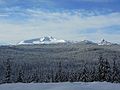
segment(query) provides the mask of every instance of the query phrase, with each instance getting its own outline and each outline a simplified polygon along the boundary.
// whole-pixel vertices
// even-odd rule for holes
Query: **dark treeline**
[[[20,83],[18,82],[25,83],[30,83],[32,82],[37,83],[41,83],[46,82],[44,83],[55,82],[80,82],[78,81],[86,82],[101,81],[113,82],[120,83],[120,73],[119,66],[116,60],[116,55],[114,59],[113,57],[113,61],[111,64],[107,58],[103,58],[103,56],[101,55],[99,55],[97,62],[90,64],[92,63],[82,62],[83,63],[74,64],[74,60],[73,62],[68,60],[70,62],[60,61],[49,62],[43,61],[39,62],[30,64],[31,63],[27,63],[21,62],[23,63],[17,63],[12,60],[12,57],[11,59],[9,58],[3,61],[3,63],[0,67],[1,73],[3,74],[0,74],[0,83]]]

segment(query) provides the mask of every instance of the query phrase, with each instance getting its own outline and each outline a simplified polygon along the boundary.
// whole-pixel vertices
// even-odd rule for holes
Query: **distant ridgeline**
[[[91,44],[96,45],[94,44],[99,45],[118,45],[116,43],[112,43],[107,41],[103,39],[100,43],[96,43],[88,40],[78,41],[71,41],[59,39],[57,39],[51,36],[44,36],[46,37],[42,37],[33,39],[20,41],[17,45],[34,45],[47,44],[52,44],[65,43],[74,43],[87,44]]]
[[[1,70],[0,77],[0,82],[1,84],[6,83],[16,83],[20,82],[25,83],[32,83],[30,82],[38,83],[47,82],[45,83],[52,82],[80,82],[78,81],[87,82],[99,81],[116,82],[120,82],[120,46],[118,45],[110,45],[112,46],[106,45],[108,46],[100,45],[101,46],[94,44],[85,44],[87,45],[77,43],[73,44],[66,44],[63,43],[59,44],[39,45],[27,45],[7,46],[0,46],[0,72]]]

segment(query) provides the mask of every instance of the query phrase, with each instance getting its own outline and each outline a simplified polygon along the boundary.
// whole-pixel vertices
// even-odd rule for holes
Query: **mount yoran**
[[[57,39],[51,36],[48,36],[44,37],[34,39],[26,40],[25,40],[18,43],[17,45],[28,45],[41,44],[52,44],[65,43],[74,43],[87,44],[100,45],[115,45],[117,44],[113,43],[107,41],[103,39],[100,43],[96,43],[88,40],[78,41],[69,41],[65,40]]]
[[[100,43],[96,43],[88,40],[78,41],[70,41],[59,39],[57,39],[51,36],[47,36],[43,37],[32,39],[20,41],[20,42],[15,45],[33,45],[46,44],[53,44],[66,43],[75,44],[73,43],[85,44],[98,45],[117,45],[119,44],[109,42],[103,39]],[[0,43],[0,45],[9,45],[5,43],[4,43]]]

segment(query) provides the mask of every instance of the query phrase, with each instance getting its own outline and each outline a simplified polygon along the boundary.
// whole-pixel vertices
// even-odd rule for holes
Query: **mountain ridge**
[[[94,42],[89,40],[75,41],[69,41],[61,39],[57,39],[51,36],[47,36],[43,37],[32,39],[20,41],[17,45],[28,45],[41,44],[52,44],[65,43],[70,43],[74,44],[72,43],[86,44],[99,45],[117,45],[119,44],[108,42],[110,41],[106,41],[104,38],[101,42],[97,43]]]
[[[18,45],[22,45],[23,43],[23,45],[28,44],[52,44],[61,43],[65,43],[66,41],[61,39],[57,39],[51,36],[44,36],[46,37],[35,38],[37,39],[24,40],[18,43]]]
[[[110,42],[104,39],[103,39],[98,43],[94,42],[90,40],[88,40],[76,41],[74,40],[75,41],[70,40],[57,39],[51,36],[46,36],[38,38],[37,38],[25,40],[21,41],[16,44],[13,45],[34,45],[39,44],[37,45],[42,44],[55,44],[62,43],[75,44],[76,43],[84,45],[90,45],[88,44],[93,45],[120,45],[120,44]],[[0,43],[0,45],[12,45],[10,44]]]

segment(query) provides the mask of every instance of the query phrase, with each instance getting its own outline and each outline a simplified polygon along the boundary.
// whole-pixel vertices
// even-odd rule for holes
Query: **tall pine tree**
[[[110,81],[115,82],[120,82],[120,73],[118,69],[118,66],[116,62],[116,58],[114,58],[113,61],[113,65],[112,76],[112,80]]]
[[[99,67],[98,68],[99,72],[98,70],[99,81],[110,81],[111,70],[110,65],[107,59],[105,60],[101,55],[99,58]]]
[[[23,76],[24,78],[23,72],[20,68],[18,75],[17,81],[15,82],[22,82],[23,84],[24,81]]]
[[[4,65],[6,66],[4,66],[5,68],[5,72],[4,79],[4,83],[11,83],[11,63],[10,59],[11,58],[7,59]]]

